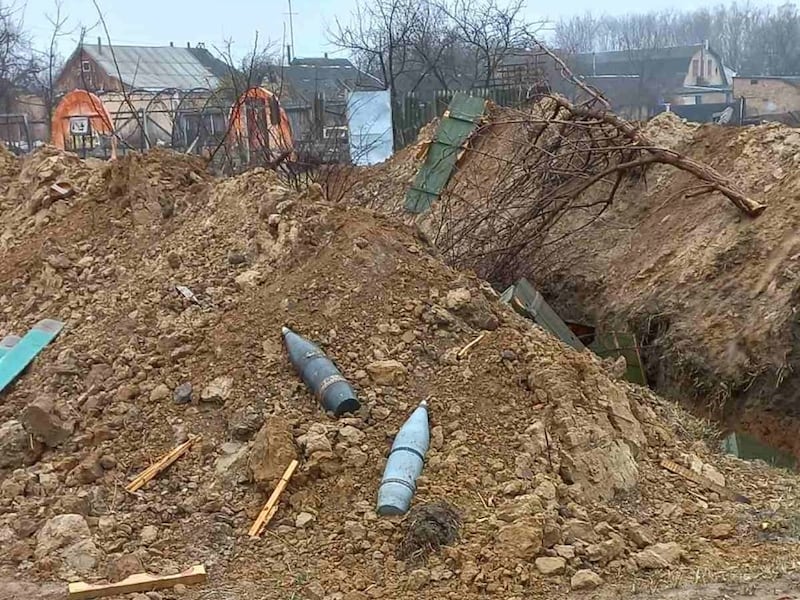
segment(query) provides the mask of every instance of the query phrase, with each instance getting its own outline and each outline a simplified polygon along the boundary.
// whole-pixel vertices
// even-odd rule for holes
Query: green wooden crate
[[[485,99],[459,93],[454,96],[444,117],[440,123],[426,158],[406,196],[405,210],[417,214],[427,211],[439,196],[449,180],[465,141],[469,138],[476,128],[485,108]]]

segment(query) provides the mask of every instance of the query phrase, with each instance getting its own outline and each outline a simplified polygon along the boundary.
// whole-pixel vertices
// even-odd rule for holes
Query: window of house
[[[89,61],[82,61],[81,64],[81,68],[83,72],[90,72],[91,70],[91,66]]]
[[[697,77],[699,73],[699,60],[696,59],[692,61],[692,75],[693,77]]]
[[[696,95],[695,98],[695,104],[697,105],[702,104],[702,96],[700,95]]]
[[[756,79],[751,79],[750,81],[750,85],[756,85],[758,84],[758,80]]]
[[[707,64],[707,73],[710,78],[712,71],[712,59],[708,59]]]

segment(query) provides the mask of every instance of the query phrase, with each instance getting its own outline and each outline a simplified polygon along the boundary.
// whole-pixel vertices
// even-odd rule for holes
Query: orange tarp
[[[101,134],[110,135],[113,131],[112,120],[102,101],[95,95],[85,90],[76,89],[64,96],[55,109],[51,125],[51,143],[59,148],[65,149],[65,141],[70,135],[70,117],[89,117],[92,131]]]
[[[284,152],[292,152],[293,144],[291,126],[288,118],[283,108],[279,104],[276,96],[264,88],[254,87],[247,90],[237,101],[232,109],[230,120],[230,133],[237,140],[242,141],[246,140],[251,151],[266,149],[275,156]],[[274,117],[275,111],[279,117],[276,123]],[[277,111],[273,109],[277,105]]]

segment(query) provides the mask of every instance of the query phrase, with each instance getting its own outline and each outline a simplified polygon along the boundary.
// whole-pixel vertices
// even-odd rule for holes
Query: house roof
[[[791,82],[796,82],[800,81],[800,76],[792,75],[785,76],[765,75],[735,75],[734,78],[736,79],[759,80],[763,79],[770,80],[777,80]]]
[[[122,83],[131,88],[154,90],[173,88],[184,90],[199,88],[216,88],[220,83],[220,79],[225,73],[225,64],[212,56],[210,52],[203,48],[124,46],[113,45],[113,50],[107,45],[83,45],[83,51],[92,59],[110,76],[121,79]]]
[[[356,68],[348,59],[334,58],[295,58],[286,66],[282,70],[282,77],[290,83],[293,90],[305,98],[308,102],[312,101],[315,95],[320,93],[329,101],[339,100],[344,101],[349,90],[370,90],[383,89],[383,84],[376,78]]]
[[[641,75],[648,79],[659,79],[665,81],[682,82],[691,66],[691,61],[697,52],[705,47],[701,44],[681,46],[654,49],[639,49],[578,54],[571,57],[569,61],[579,73],[590,75]],[[705,51],[723,65],[722,76],[725,86],[729,83],[727,73],[724,69],[723,59],[712,49],[706,47]]]

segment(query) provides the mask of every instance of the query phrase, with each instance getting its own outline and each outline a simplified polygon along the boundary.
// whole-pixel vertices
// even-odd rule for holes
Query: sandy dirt
[[[77,196],[32,210],[28,205],[51,180],[35,163],[73,161],[48,151],[13,165],[3,211],[10,232],[0,247],[0,335],[23,332],[42,317],[62,319],[66,329],[0,398],[0,575],[31,591],[30,585],[117,580],[132,572],[172,573],[203,562],[211,575],[206,586],[161,592],[160,598],[292,598],[358,600],[373,598],[550,598],[578,592],[609,597],[682,585],[750,578],[773,580],[797,569],[797,476],[718,454],[712,428],[649,391],[618,380],[592,355],[575,352],[502,305],[488,283],[446,266],[416,229],[374,212],[325,202],[320,189],[289,190],[274,174],[259,170],[217,181],[186,156],[155,153],[106,165],[75,164]],[[401,518],[379,518],[374,509],[378,484],[394,434],[422,398],[430,403],[431,447],[413,504],[444,501],[456,508],[462,520],[458,540],[419,560],[399,556],[408,523]],[[338,419],[324,413],[288,362],[279,334],[285,324],[319,344],[355,386],[363,405],[359,413]],[[284,468],[287,452],[302,461],[263,537],[253,541],[246,533]],[[204,436],[200,444],[136,495],[123,491],[128,480],[192,433]],[[692,468],[752,500],[746,505],[663,470],[663,458]],[[25,417],[31,405],[47,397],[49,428],[34,427]],[[460,361],[455,354],[483,331],[487,335]],[[191,288],[199,304],[176,293],[176,283]],[[190,382],[191,401],[178,403],[175,395]],[[40,174],[19,186],[20,172]]]

